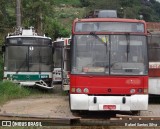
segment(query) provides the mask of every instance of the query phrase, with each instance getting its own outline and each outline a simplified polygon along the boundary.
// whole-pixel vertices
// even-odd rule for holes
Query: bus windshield
[[[71,70],[72,74],[88,74],[115,75],[146,75],[147,73],[147,67],[149,66],[146,66],[147,62],[147,57],[146,53],[147,49],[146,42],[146,36],[130,35],[99,35],[94,36],[94,35],[89,34],[87,35],[74,35],[73,40],[74,43],[72,47],[72,60],[73,58],[72,64],[72,68]]]
[[[22,72],[20,71],[27,72],[35,72],[44,71],[48,71],[48,72],[52,70],[52,47],[48,47],[30,46],[8,46],[6,47],[5,56],[5,60],[4,69],[5,71]]]

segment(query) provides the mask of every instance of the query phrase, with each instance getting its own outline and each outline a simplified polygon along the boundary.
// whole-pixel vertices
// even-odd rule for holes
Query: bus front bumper
[[[42,80],[38,81],[23,81],[19,82],[15,81],[14,82],[22,86],[30,86],[28,87],[36,86],[46,89],[52,89],[55,87],[53,86],[49,86]]]
[[[148,95],[146,94],[140,95],[122,96],[89,96],[85,94],[70,94],[70,102],[71,110],[81,110],[98,111],[108,110],[121,111],[134,111],[147,110],[148,108]]]

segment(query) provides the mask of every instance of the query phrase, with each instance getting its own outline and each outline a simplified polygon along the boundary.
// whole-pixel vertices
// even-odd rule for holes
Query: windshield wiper
[[[106,40],[107,39],[105,34],[105,40],[103,40],[96,33],[95,31],[92,31],[90,33],[91,36],[95,37],[96,39],[98,39],[98,41],[100,41],[100,43],[106,46],[106,56],[108,54],[108,47],[107,47],[107,42],[108,40]],[[104,66],[107,68],[108,66],[110,67],[110,63],[109,63],[109,65]],[[105,42],[106,41],[106,42]],[[110,62],[110,61],[109,61]]]
[[[92,36],[99,40],[101,43],[107,46],[107,40],[106,42],[101,39],[95,32],[96,31],[91,31],[90,34]]]
[[[107,44],[107,39],[106,42],[104,41],[95,33],[97,31],[91,31],[90,34],[92,36],[99,40],[101,44],[105,45],[106,47],[106,55],[108,53]],[[106,35],[105,38],[106,40]]]
[[[130,51],[130,34],[128,33],[126,34],[127,46],[126,52],[127,54],[127,61],[128,63],[128,58],[129,56],[128,55]]]
[[[42,60],[41,62],[42,57],[40,51],[39,52],[39,72],[41,75],[41,64]]]

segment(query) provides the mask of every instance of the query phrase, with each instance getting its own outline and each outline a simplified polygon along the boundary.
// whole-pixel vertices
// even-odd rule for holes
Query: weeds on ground
[[[5,82],[0,82],[0,104],[4,104],[6,102],[10,100],[23,98],[27,97],[31,97],[35,98],[40,97],[51,96],[52,98],[53,92],[52,90],[50,91],[43,89],[41,89],[37,87],[24,87],[14,83],[10,81],[3,81]]]
[[[9,81],[4,81],[6,82],[0,82],[0,104],[2,104],[7,101],[13,99],[22,98],[30,95],[31,94],[31,90],[28,89],[20,86]]]

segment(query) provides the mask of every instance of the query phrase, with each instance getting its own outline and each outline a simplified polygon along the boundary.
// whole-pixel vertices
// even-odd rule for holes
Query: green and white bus
[[[42,36],[38,36],[32,28],[28,29],[21,29],[21,31],[10,34],[5,38],[5,42],[2,48],[3,53],[4,57],[4,73],[3,80],[10,80],[23,86],[37,86],[48,89],[52,89],[53,87],[52,83],[53,81],[53,73],[52,75],[53,67],[53,51],[52,40],[50,37]]]

